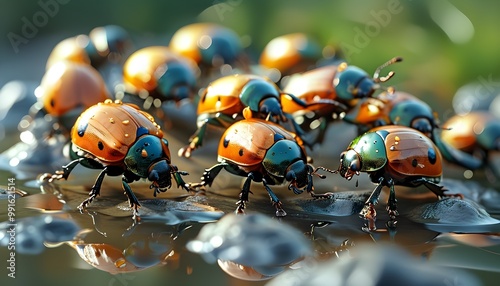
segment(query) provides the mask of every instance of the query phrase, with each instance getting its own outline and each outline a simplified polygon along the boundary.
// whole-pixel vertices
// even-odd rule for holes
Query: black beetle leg
[[[78,207],[78,208],[81,212],[86,206],[92,202],[94,198],[100,194],[100,191],[102,183],[104,178],[107,173],[108,169],[104,168],[100,173],[97,178],[89,193],[89,197],[81,203]]]
[[[276,208],[276,216],[278,217],[282,217],[286,216],[286,213],[282,207],[282,203],[276,195],[268,185],[265,179],[263,179],[262,182],[265,188],[268,193],[273,204]]]
[[[244,214],[244,210],[246,206],[246,204],[249,200],[249,193],[251,193],[250,189],[251,181],[252,181],[254,177],[252,173],[249,173],[243,185],[243,187],[239,195],[240,199],[236,204],[238,205],[236,212],[238,214]]]
[[[84,158],[80,158],[75,160],[74,160],[64,166],[62,166],[62,170],[59,170],[55,172],[55,174],[50,177],[48,181],[51,182],[54,180],[67,179],[74,168],[84,160],[86,160]]]
[[[382,189],[384,185],[383,186],[384,179],[382,176],[379,180],[378,184],[365,203],[365,205],[361,211],[360,212],[360,217],[366,220],[367,222],[363,228],[363,230],[368,231],[372,231],[376,230],[376,224],[375,226],[376,216],[376,211],[374,206],[378,203],[378,200]]]
[[[127,176],[123,175],[122,178],[122,185],[126,195],[127,195],[129,201],[130,207],[134,208],[135,212],[133,213],[137,212],[138,207],[140,207],[140,204],[137,198],[133,192],[131,188],[128,183],[130,183],[134,181],[133,179],[129,179]]]
[[[322,170],[327,171],[333,173],[334,171],[328,169],[323,167],[318,167],[314,169],[311,165],[308,165],[308,183],[306,189],[307,191],[311,196],[312,197],[316,199],[328,199],[332,197],[334,195],[331,193],[319,194],[315,194],[314,190],[313,181],[313,175],[315,175],[322,179],[327,178],[323,175],[317,173],[318,170]]]
[[[397,222],[396,218],[399,214],[397,210],[397,200],[395,194],[395,190],[394,183],[392,179],[389,180],[390,190],[388,202],[386,208],[387,211],[390,219],[387,223],[389,227],[395,227]]]
[[[428,180],[422,178],[416,181],[419,182],[423,183],[425,187],[426,187],[434,193],[435,193],[438,198],[441,199],[445,197],[457,197],[461,199],[463,199],[463,195],[459,193],[457,194],[446,194],[444,193],[448,190],[445,187],[438,185]]]
[[[205,170],[201,178],[201,182],[199,183],[187,183],[187,188],[191,191],[196,192],[197,190],[198,189],[203,188],[206,186],[211,186],[214,180],[223,168],[227,166],[229,164],[222,162],[216,165],[215,165],[210,168]]]

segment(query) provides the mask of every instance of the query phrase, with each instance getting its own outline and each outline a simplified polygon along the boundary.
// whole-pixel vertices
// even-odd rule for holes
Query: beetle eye
[[[158,180],[159,180],[159,175],[157,171],[155,170],[154,170],[150,172],[148,178],[150,181],[154,182]]]
[[[343,151],[340,155],[340,160],[343,160],[345,158],[346,152],[347,151]]]
[[[350,165],[350,170],[355,171],[360,171],[361,167],[360,165],[360,161],[357,159],[356,159],[352,161]]]
[[[291,181],[296,179],[296,175],[294,171],[291,171],[287,172],[285,177],[287,181]]]

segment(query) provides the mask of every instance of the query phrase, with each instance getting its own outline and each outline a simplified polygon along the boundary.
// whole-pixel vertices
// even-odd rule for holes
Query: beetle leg
[[[133,214],[134,220],[137,216],[138,218],[138,209],[140,206],[140,204],[137,198],[133,192],[131,188],[128,183],[129,183],[129,179],[125,176],[122,176],[122,185],[128,198],[130,207],[133,208]]]
[[[363,228],[363,230],[372,231],[376,230],[375,219],[376,221],[376,211],[374,206],[378,203],[378,200],[382,189],[384,185],[383,183],[385,179],[383,177],[379,178],[378,184],[365,203],[365,204],[363,208],[359,213],[360,217],[364,218],[367,222]]]
[[[391,178],[388,182],[390,186],[390,190],[388,202],[386,208],[387,211],[390,219],[388,222],[388,226],[391,227],[395,227],[397,222],[396,218],[399,214],[397,210],[397,200],[395,194],[395,190],[394,183],[392,179]]]
[[[100,191],[103,180],[108,171],[107,167],[101,171],[96,180],[89,193],[89,197],[81,203],[78,207],[78,208],[81,212],[86,206],[92,202],[94,198],[100,194]]]
[[[238,214],[244,214],[244,210],[246,206],[246,204],[249,200],[249,193],[251,193],[250,188],[251,182],[254,178],[253,174],[249,173],[244,183],[241,191],[239,196],[240,200],[236,203],[238,206],[236,210],[237,215]]]
[[[443,186],[441,186],[423,178],[421,179],[416,180],[417,183],[420,182],[426,187],[434,193],[435,193],[438,198],[441,199],[445,197],[457,197],[461,199],[463,199],[463,195],[459,193],[457,194],[446,194],[444,193],[448,190]]]
[[[211,186],[215,178],[220,172],[220,171],[229,164],[222,162],[210,168],[205,170],[201,178],[201,182],[199,183],[188,183],[186,184],[189,190],[192,191],[196,191],[196,189],[205,187],[206,185]]]
[[[178,154],[179,157],[184,157],[188,158],[191,156],[191,152],[201,146],[203,141],[203,137],[205,136],[206,130],[208,124],[208,120],[206,120],[196,131],[190,138],[189,141],[190,143],[186,146],[179,149]]]
[[[282,207],[282,203],[276,195],[268,185],[265,179],[263,179],[262,182],[265,188],[268,193],[273,204],[276,208],[276,216],[278,217],[282,217],[286,216],[286,213]]]
[[[321,169],[322,170],[328,171],[333,173],[334,171],[328,169],[323,167],[317,167],[317,168],[313,170],[312,166],[308,164],[308,183],[306,189],[306,190],[312,197],[316,199],[323,198],[327,199],[331,198],[333,194],[332,193],[316,194],[314,192],[313,179],[313,175],[315,175],[323,179],[326,177],[323,175],[317,174],[317,171]]]
[[[50,182],[52,182],[54,180],[67,179],[74,168],[86,158],[80,158],[75,160],[74,160],[64,166],[62,166],[62,170],[60,170],[56,171],[54,175],[53,175],[47,180]]]
[[[182,176],[187,175],[189,175],[190,174],[184,171],[178,171],[178,170],[177,166],[171,165],[173,171],[172,173],[177,184],[177,187],[181,187],[187,191],[188,192],[190,192],[189,185],[183,180]]]

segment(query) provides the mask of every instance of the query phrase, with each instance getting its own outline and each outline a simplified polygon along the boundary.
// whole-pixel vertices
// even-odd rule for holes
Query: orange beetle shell
[[[89,44],[90,40],[88,36],[84,35],[79,35],[74,37],[68,38],[60,42],[54,47],[49,56],[46,65],[46,71],[54,64],[60,61],[68,61],[90,65],[90,59],[85,48]]]
[[[223,26],[213,23],[194,23],[182,27],[175,32],[170,41],[169,46],[173,51],[193,60],[197,63],[202,62],[202,56],[200,51],[203,39],[210,43],[212,35],[216,35],[220,33],[227,34],[234,34],[235,39],[239,37],[231,30]]]
[[[438,177],[442,176],[442,157],[440,151],[430,139],[422,133],[411,128],[402,126],[388,125],[390,126],[383,126],[372,129],[370,131],[384,130],[390,133],[384,138],[388,162],[388,166],[391,170],[391,174],[399,174],[407,176]]]
[[[77,120],[72,130],[72,143],[84,151],[89,153],[104,165],[121,165],[128,151],[129,147],[133,145],[137,138],[137,132],[140,127],[147,129],[147,133],[163,139],[163,133],[159,126],[154,120],[152,116],[141,110],[136,105],[130,104],[126,104],[116,101],[108,100],[91,107],[84,112]],[[170,158],[170,154],[167,148],[164,153]]]
[[[292,94],[307,103],[313,103],[321,99],[326,99],[337,100],[337,95],[333,83],[334,78],[338,70],[338,66],[333,65],[318,68],[299,74],[293,75],[284,88],[282,92]],[[286,113],[294,113],[298,111],[304,110],[304,108],[285,96],[282,99],[283,111]],[[316,104],[305,110],[316,111],[314,112],[322,110],[326,114],[331,114],[335,108],[332,104]]]
[[[195,63],[174,52],[166,46],[150,46],[139,50],[130,55],[124,64],[123,69],[124,82],[127,90],[131,93],[137,94],[142,91],[146,91],[150,93],[156,89],[158,85],[157,81],[157,77],[154,76],[156,72],[162,72],[158,69],[169,62],[184,62],[195,71],[197,70]]]
[[[350,111],[346,118],[355,115],[355,117],[350,120],[360,124],[368,125],[378,120],[388,123],[388,124],[392,122],[390,115],[391,110],[398,104],[405,101],[415,101],[420,99],[408,93],[399,91],[395,91],[392,93],[384,92],[377,96],[377,98],[368,97],[359,100],[355,107]]]
[[[41,95],[40,98],[46,111],[50,114],[56,116],[60,116],[78,107],[82,107],[85,109],[97,103],[110,98],[106,85],[102,77],[94,68],[89,65],[82,64],[66,61],[61,61],[54,64],[47,70],[42,79],[39,89]]]
[[[473,112],[462,116],[460,115],[455,115],[443,124],[443,130],[441,133],[441,140],[446,143],[459,150],[466,152],[473,152],[477,144],[477,134],[481,133],[484,127],[485,123],[495,120],[495,117],[491,114],[487,112]]]
[[[269,68],[276,68],[281,72],[282,76],[299,72],[309,69],[312,66],[321,58],[321,50],[318,44],[315,42],[305,34],[301,33],[293,33],[274,38],[266,45],[260,57],[259,61],[260,65]],[[301,49],[307,48],[308,45],[317,46],[317,53],[316,57],[310,57],[306,58],[301,52]]]
[[[239,121],[230,126],[225,132],[221,138],[218,149],[218,161],[226,160],[234,163],[241,167],[246,172],[254,171],[259,169],[268,149],[276,142],[276,136],[286,139],[296,141],[305,154],[305,150],[302,141],[293,133],[287,131],[280,126],[267,121],[252,118]]]
[[[243,87],[247,86],[247,83],[253,80],[266,80],[274,85],[274,83],[266,78],[254,75],[246,74],[239,74],[235,75],[225,76],[210,83],[203,93],[198,104],[198,108],[197,111],[198,115],[205,113],[213,113],[220,112],[229,115],[242,112],[245,106],[241,101],[239,97]]]

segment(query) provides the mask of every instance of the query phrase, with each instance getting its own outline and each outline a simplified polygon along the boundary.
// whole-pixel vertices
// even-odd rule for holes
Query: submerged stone
[[[196,238],[187,244],[188,250],[202,255],[206,261],[212,263],[218,260],[227,261],[256,269],[260,267],[265,267],[265,270],[261,269],[262,272],[269,271],[276,274],[276,269],[269,269],[268,267],[275,268],[279,266],[286,266],[304,257],[312,254],[312,250],[310,242],[300,231],[288,225],[258,213],[253,213],[245,215],[237,215],[232,213],[226,215],[216,223],[209,224],[203,227]]]
[[[431,203],[419,206],[410,211],[408,215],[410,219],[416,222],[425,224],[429,228],[441,232],[487,232],[500,230],[500,221],[494,218],[480,205],[468,199],[447,198]]]
[[[411,286],[424,285],[428,286],[463,285],[475,286],[480,284],[476,278],[460,271],[456,271],[430,264],[415,258],[395,244],[381,243],[376,245],[365,243],[350,249],[350,256],[343,256],[339,259],[335,258],[329,260],[310,263],[301,268],[287,271],[271,280],[266,286],[290,285],[298,286],[347,285],[404,285]]]

